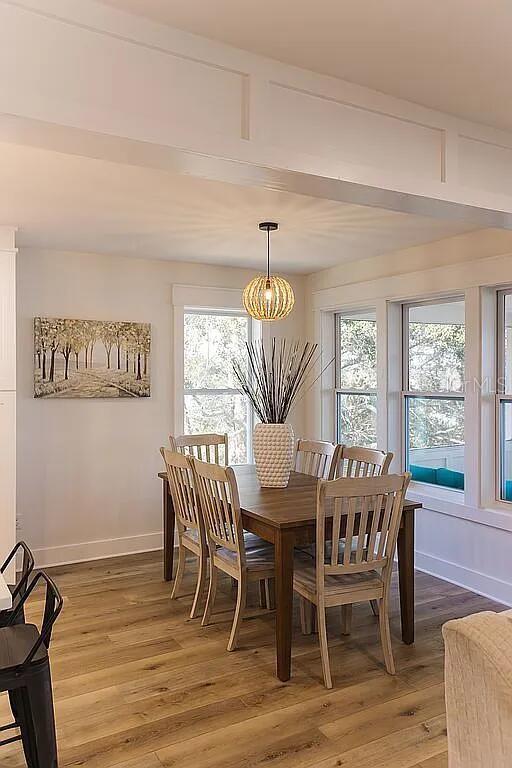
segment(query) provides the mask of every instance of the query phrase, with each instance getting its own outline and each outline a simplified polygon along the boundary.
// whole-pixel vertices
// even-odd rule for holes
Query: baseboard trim
[[[59,565],[64,565],[144,552],[161,550],[163,546],[163,538],[162,531],[134,536],[85,542],[45,548],[37,548],[33,550],[35,561],[37,567],[47,567]]]
[[[37,567],[47,567],[70,564],[159,550],[163,548],[163,538],[162,531],[135,536],[101,540],[44,548],[37,548],[33,550]],[[512,606],[512,584],[496,578],[420,551],[415,552],[415,566],[419,570],[479,594],[508,606]]]
[[[417,569],[496,601],[508,606],[512,606],[512,583],[504,581],[490,575],[475,571],[458,564],[438,558],[423,552],[415,551],[415,565]]]

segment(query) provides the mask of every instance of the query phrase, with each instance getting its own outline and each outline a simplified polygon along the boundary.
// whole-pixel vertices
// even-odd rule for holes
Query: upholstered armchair
[[[512,764],[512,610],[501,613],[485,612],[448,622],[442,629],[445,641],[446,697],[449,756],[449,768],[510,768]]]

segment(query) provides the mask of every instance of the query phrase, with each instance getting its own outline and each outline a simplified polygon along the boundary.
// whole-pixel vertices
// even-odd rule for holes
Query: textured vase
[[[292,466],[294,447],[294,436],[292,427],[288,424],[273,424],[259,423],[255,425],[253,436],[253,449],[258,481],[262,487],[287,487]]]

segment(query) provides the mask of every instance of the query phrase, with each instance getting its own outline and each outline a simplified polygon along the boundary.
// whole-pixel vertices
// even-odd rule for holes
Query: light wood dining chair
[[[208,433],[206,434],[196,434],[184,435],[177,437],[170,435],[169,440],[172,449],[206,462],[220,464],[228,467],[229,461],[228,438],[227,434]]]
[[[161,452],[165,465],[176,518],[178,537],[178,565],[171,593],[171,599],[176,599],[179,595],[185,569],[187,551],[198,557],[198,571],[196,587],[190,614],[190,618],[196,618],[199,614],[199,604],[205,588],[207,576],[208,548],[204,523],[199,507],[193,479],[192,459],[179,452],[170,450],[162,447]]]
[[[347,478],[319,482],[317,497],[316,548],[316,564],[312,564],[311,558],[297,557],[294,569],[294,589],[300,597],[316,607],[323,674],[326,687],[332,688],[326,625],[326,609],[333,606],[342,606],[343,613],[349,611],[353,603],[376,600],[379,607],[380,636],[386,667],[389,674],[395,674],[389,625],[389,595],[393,561],[405,495],[410,479],[410,473],[402,475],[386,475],[367,478]],[[327,547],[326,522],[331,523],[332,518],[332,547]],[[339,540],[345,538],[346,544],[340,556]]]
[[[390,466],[394,453],[364,447],[339,445],[335,461],[334,471],[332,477],[336,479],[343,477],[371,477],[388,474]],[[344,634],[350,634],[350,611],[345,611],[344,616]],[[371,601],[371,608],[374,615],[378,616],[378,607],[376,601]],[[342,551],[344,545],[343,541],[340,546]]]
[[[332,443],[324,441],[314,441],[299,439],[297,442],[295,462],[295,471],[322,479],[333,479],[338,455],[338,446]]]
[[[335,461],[333,476],[334,479],[345,477],[370,477],[387,474],[393,457],[393,453],[364,447],[339,445]]]
[[[274,576],[274,549],[269,545],[247,549],[245,545],[237,482],[232,468],[227,468],[193,459],[194,479],[199,496],[206,529],[209,550],[210,570],[210,579],[208,593],[202,625],[208,626],[216,597],[218,570],[224,572],[237,581],[237,598],[234,618],[227,648],[229,652],[237,647],[238,636],[247,598],[248,582],[271,580]]]

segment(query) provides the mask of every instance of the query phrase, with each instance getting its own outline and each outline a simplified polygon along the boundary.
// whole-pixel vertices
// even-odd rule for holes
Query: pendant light
[[[270,232],[278,230],[278,224],[274,222],[263,222],[259,224],[259,230],[267,232],[267,270],[266,275],[257,275],[246,287],[243,294],[244,306],[249,315],[257,320],[270,321],[283,319],[291,312],[295,301],[292,287],[287,280],[280,276],[270,274]]]

